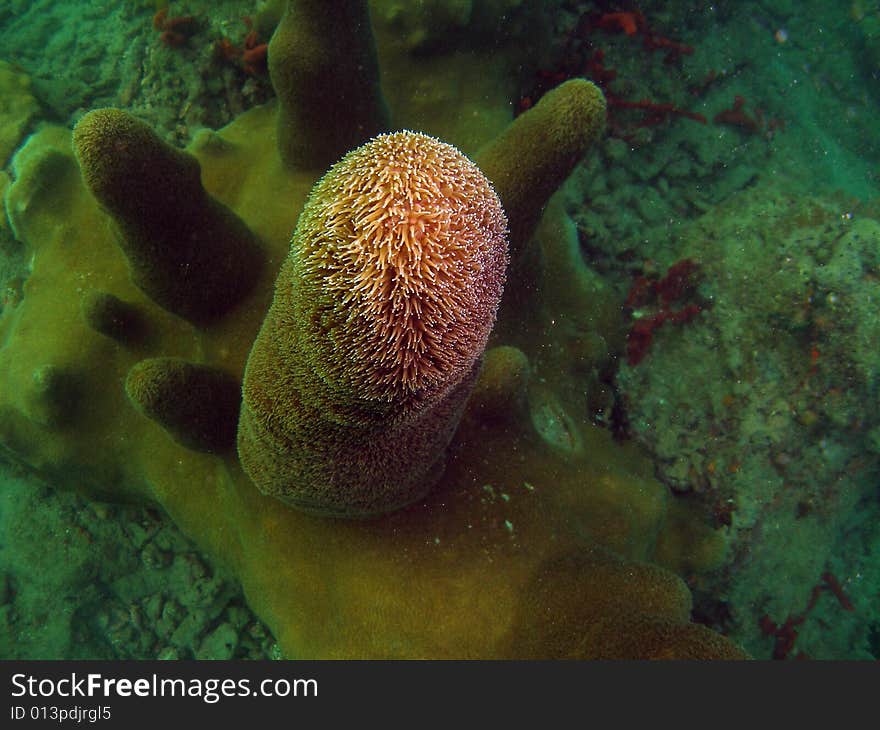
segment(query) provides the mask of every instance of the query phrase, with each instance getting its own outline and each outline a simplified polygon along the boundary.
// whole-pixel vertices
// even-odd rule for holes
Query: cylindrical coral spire
[[[159,357],[142,360],[132,367],[126,378],[125,389],[131,403],[140,413],[156,422],[170,434],[175,441],[190,449],[213,453],[222,453],[234,445],[240,398],[240,386],[236,379],[227,373],[214,367],[189,362],[179,358]]]
[[[149,126],[122,110],[108,108],[91,111],[78,122],[72,136],[84,183],[115,222],[120,234],[118,241],[127,258],[134,282],[158,305],[198,325],[208,325],[228,313],[250,293],[256,283],[264,261],[259,239],[232,210],[211,196],[201,184],[199,162],[193,155],[164,143]]]
[[[370,515],[393,509],[421,497],[431,486],[468,394],[499,303],[507,260],[506,219],[496,194],[477,167],[453,147],[423,134],[404,132],[380,136],[345,156],[314,187],[296,227],[290,253],[278,279],[274,301],[250,356],[245,376],[243,409],[239,429],[239,453],[245,470],[261,490],[310,511],[346,516]]]
[[[605,129],[606,115],[606,101],[600,89],[592,82],[577,78],[565,82],[550,91],[532,108],[520,116],[477,155],[477,161],[493,183],[510,215],[510,234],[513,257],[517,255],[533,231],[550,197],[569,175],[589,147],[594,144]]]
[[[366,0],[288,0],[287,8],[269,43],[269,72],[278,100],[278,146],[282,160],[287,166],[323,170],[342,155],[388,127],[388,114],[379,83],[379,68]]]

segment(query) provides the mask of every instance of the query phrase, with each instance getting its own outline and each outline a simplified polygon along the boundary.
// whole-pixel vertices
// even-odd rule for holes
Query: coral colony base
[[[745,654],[727,639],[690,621],[691,595],[676,571],[698,572],[716,566],[724,554],[723,538],[672,503],[635,447],[620,445],[563,405],[577,388],[570,359],[583,360],[563,331],[545,325],[558,316],[589,323],[603,338],[604,303],[581,269],[572,224],[552,195],[605,128],[605,100],[599,88],[582,79],[566,80],[506,127],[491,109],[503,108],[504,86],[484,96],[450,92],[444,114],[433,114],[438,100],[404,94],[396,83],[404,65],[420,84],[453,89],[445,73],[479,84],[472,59],[453,59],[445,66],[411,57],[378,26],[378,52],[364,1],[290,1],[268,47],[269,69],[278,100],[245,113],[219,132],[202,132],[184,152],[165,144],[148,126],[122,110],[102,109],[86,114],[73,131],[44,124],[16,155],[5,207],[16,237],[32,251],[32,270],[18,305],[4,310],[0,327],[0,441],[5,453],[34,473],[102,499],[156,502],[205,551],[237,575],[250,605],[275,633],[285,656],[315,658],[734,658]],[[533,357],[542,350],[556,351],[553,370],[536,368]],[[346,37],[350,64],[338,64],[332,49]],[[403,125],[431,133],[401,132],[374,137]]]

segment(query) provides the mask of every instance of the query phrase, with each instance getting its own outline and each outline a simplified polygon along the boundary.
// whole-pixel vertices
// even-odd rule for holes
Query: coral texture
[[[365,516],[392,510],[423,496],[439,473],[443,454],[460,415],[500,301],[507,259],[505,214],[490,184],[474,164],[452,147],[424,134],[404,132],[379,136],[346,156],[316,184],[299,219],[289,255],[276,284],[276,296],[247,364],[238,450],[244,469],[262,491],[308,511],[343,516]]]
[[[85,183],[120,228],[120,244],[127,257],[135,283],[159,305],[199,325],[211,324],[238,304],[253,288],[263,263],[259,241],[238,216],[207,193],[201,185],[199,162],[191,155],[165,144],[148,126],[121,110],[103,109],[87,113],[75,127],[73,139]]]
[[[92,329],[125,345],[135,345],[141,342],[146,336],[145,326],[142,313],[134,306],[109,293],[101,291],[90,291],[83,299],[81,307],[84,319]]]
[[[269,44],[269,72],[280,101],[277,130],[280,157],[285,165],[320,171],[326,169],[346,152],[389,127],[388,113],[379,84],[379,71],[366,0],[302,0],[288,5]]]
[[[528,359],[522,351],[513,346],[499,346],[488,350],[485,355],[478,385],[480,389],[475,389],[469,402],[469,408],[483,421],[491,423],[508,421],[525,416],[525,402],[530,369]]]
[[[538,600],[527,599],[522,608],[522,624],[516,627],[517,644],[515,655],[529,658],[580,659],[742,659],[743,652],[707,628],[687,624],[693,601],[684,583],[670,573],[650,564],[627,562],[604,550],[594,549],[550,558],[540,571],[541,580],[557,587],[552,597],[539,596],[541,592],[539,584],[527,594]],[[571,625],[589,626],[590,641],[579,647],[583,654],[574,649],[567,631]]]
[[[583,79],[571,79],[545,95],[532,113],[521,115],[501,134],[478,153],[477,162],[496,187],[503,203],[510,216],[511,246],[514,253],[520,251],[534,228],[548,200],[571,172],[584,153],[599,137],[605,129],[606,103],[601,91],[593,84]]]
[[[125,383],[125,390],[131,402],[139,412],[155,421],[172,435],[175,440],[190,449],[215,453],[230,450],[234,444],[238,410],[240,403],[240,386],[237,380],[219,369],[190,363],[181,358],[148,358],[138,363],[129,371]]]

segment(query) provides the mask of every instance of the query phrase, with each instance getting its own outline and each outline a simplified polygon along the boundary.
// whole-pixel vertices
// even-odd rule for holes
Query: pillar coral
[[[163,142],[151,128],[121,110],[107,109],[88,112],[74,128],[73,138],[83,180],[117,228],[119,246],[128,259],[133,281],[152,299],[166,309],[201,326],[221,318],[249,294],[259,275],[263,257],[257,238],[234,212],[207,193],[200,182],[200,167],[196,158]]]
[[[379,136],[345,156],[314,187],[298,222],[289,253],[278,279],[274,300],[251,352],[245,375],[237,449],[244,470],[261,490],[299,508],[322,514],[359,518],[390,511],[423,497],[443,471],[443,457],[473,384],[501,295],[507,261],[507,221],[496,194],[478,168],[455,148],[423,134],[400,132]]]
[[[229,377],[239,379],[272,300],[274,280],[287,254],[290,233],[317,172],[281,161],[278,110],[298,103],[295,83],[278,103],[250,110],[221,131],[200,134],[187,151],[199,165],[211,225],[234,214],[261,255],[252,286],[223,315],[195,322],[135,282],[137,274],[119,244],[120,227],[86,185],[95,170],[79,170],[68,130],[46,125],[18,152],[4,202],[11,228],[33,255],[22,301],[3,310],[0,326],[0,441],[4,454],[57,485],[73,485],[101,498],[154,500],[208,553],[229,566],[240,579],[250,604],[274,631],[286,656],[312,658],[684,657],[691,658],[739,657],[742,652],[721,637],[689,622],[690,594],[677,575],[645,561],[684,542],[666,539],[668,500],[642,456],[576,417],[563,416],[555,379],[531,371],[529,346],[539,350],[541,341],[522,344],[522,352],[488,350],[486,374],[476,382],[474,395],[447,450],[446,469],[426,497],[404,508],[370,520],[342,520],[312,515],[259,492],[223,439],[186,440],[187,420],[199,411],[173,389],[197,382],[209,411],[215,380],[228,392]],[[518,188],[533,178],[538,210],[584,148],[578,140],[595,138],[601,125],[601,94],[585,81],[575,81],[519,118],[483,168],[503,201],[530,197]],[[550,447],[525,411],[530,379],[540,382],[544,423],[564,424],[583,447],[569,454]],[[551,170],[531,152],[546,146],[547,137],[576,140]],[[553,103],[583,112],[565,117],[578,128],[559,138],[553,130]],[[335,138],[333,115],[308,131]],[[141,214],[154,222],[169,212],[147,206]],[[119,179],[137,174],[120,155]],[[424,130],[443,138],[445,130],[424,119]],[[220,419],[221,436],[230,432],[228,419]],[[410,73],[420,73],[419,59],[411,59]],[[511,219],[528,220],[516,210],[508,210]]]
[[[279,155],[286,166],[323,171],[347,152],[389,126],[388,113],[379,82],[379,70],[367,4],[361,0],[299,0],[288,4],[269,43],[269,74],[278,97]]]

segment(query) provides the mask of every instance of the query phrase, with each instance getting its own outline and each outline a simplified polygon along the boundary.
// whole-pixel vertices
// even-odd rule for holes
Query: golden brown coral
[[[146,326],[143,313],[135,306],[107,292],[99,291],[90,291],[84,296],[81,306],[84,318],[89,326],[96,331],[125,345],[132,345],[142,342],[146,335]]]
[[[207,193],[200,182],[200,165],[194,156],[165,144],[150,127],[120,109],[101,109],[87,113],[74,128],[74,144],[85,184],[118,225],[120,234],[119,243],[129,261],[133,280],[149,297],[170,311],[199,325],[211,324],[234,307],[254,288],[264,260],[258,239],[237,215]]]
[[[284,165],[322,171],[345,153],[388,127],[388,114],[379,84],[379,71],[366,0],[299,0],[289,3],[269,43],[269,70],[272,83],[280,102],[277,130],[280,157]]]
[[[525,418],[526,394],[530,371],[528,359],[520,349],[510,346],[499,346],[491,349],[486,352],[478,382],[469,402],[469,410],[481,420],[493,423],[502,423]]]
[[[32,374],[32,380],[26,394],[26,412],[29,418],[42,425],[55,429],[67,427],[74,421],[82,399],[81,385],[78,376],[72,369],[60,367],[54,364],[45,364],[35,369]]]
[[[622,560],[608,551],[594,547],[550,558],[538,569],[533,583],[523,594],[510,636],[509,654],[518,658],[641,659],[743,659],[747,656],[740,649],[707,628],[689,623],[692,597],[683,582],[670,572],[649,564]]]
[[[514,256],[521,250],[534,228],[549,198],[559,187],[586,151],[604,131],[606,119],[606,101],[598,87],[583,79],[570,79],[547,93],[535,107],[519,117],[505,130],[477,154],[477,162],[495,186],[510,219],[511,251]]]
[[[193,450],[217,453],[231,449],[234,444],[238,410],[240,403],[240,385],[235,378],[216,368],[191,363],[179,358],[162,357],[140,361],[129,371],[125,384],[126,393],[137,410],[158,423],[180,443]]]
[[[276,296],[247,364],[238,451],[245,470],[263,492],[310,511],[343,516],[363,516],[395,509],[424,495],[435,477],[468,393],[500,299],[506,262],[506,218],[495,193],[481,172],[456,149],[424,134],[403,132],[380,136],[347,155],[316,184],[297,225],[289,256],[276,283]]]

